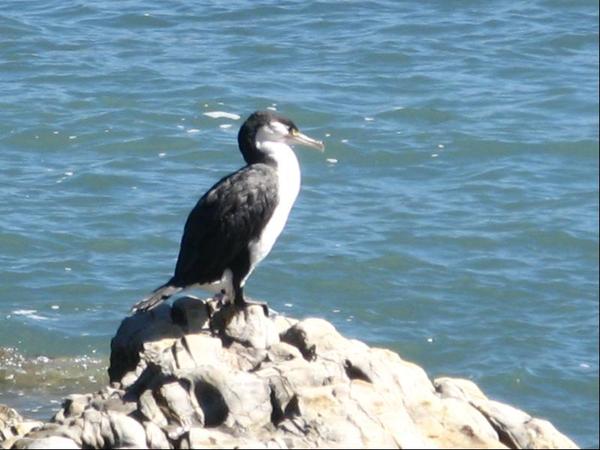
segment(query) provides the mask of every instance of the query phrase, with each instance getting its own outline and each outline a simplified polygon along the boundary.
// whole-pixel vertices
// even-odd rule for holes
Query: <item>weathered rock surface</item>
[[[488,399],[474,383],[463,379],[440,378],[431,382],[422,369],[388,350],[367,347],[364,343],[342,337],[329,322],[319,319],[295,320],[276,315],[266,318],[261,307],[253,306],[242,312],[236,312],[231,308],[187,297],[149,312],[125,318],[111,344],[110,385],[96,394],[70,395],[51,421],[22,433],[0,434],[6,448],[111,448],[288,448],[325,447],[350,448],[576,448],[575,444],[546,421],[534,418],[516,408]],[[0,428],[7,421],[0,416]]]
[[[24,435],[33,429],[43,426],[41,422],[28,420],[23,419],[17,411],[4,405],[0,405],[0,448],[9,448]]]

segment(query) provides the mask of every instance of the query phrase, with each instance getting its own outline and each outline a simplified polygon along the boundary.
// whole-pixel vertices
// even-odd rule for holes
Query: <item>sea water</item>
[[[243,165],[235,138],[244,118],[256,109],[272,109],[292,118],[302,131],[326,142],[325,154],[298,148],[304,185],[284,231],[272,252],[247,282],[247,293],[294,317],[322,316],[348,336],[398,351],[404,358],[422,365],[431,377],[446,375],[472,379],[490,396],[548,420],[582,446],[598,446],[598,3],[594,1],[310,1],[50,1],[4,0],[0,9],[0,400],[28,416],[48,419],[66,394],[96,390],[105,383],[110,338],[131,306],[172,275],[185,218],[201,194],[221,177]]]

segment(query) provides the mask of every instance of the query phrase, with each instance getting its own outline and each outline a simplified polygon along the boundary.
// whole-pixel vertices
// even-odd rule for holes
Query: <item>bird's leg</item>
[[[254,305],[261,306],[266,317],[269,317],[269,309],[267,304],[268,303],[250,299],[245,297],[243,293],[243,287],[239,287],[235,288],[235,299],[234,303],[237,308],[241,309],[245,309],[246,307]]]

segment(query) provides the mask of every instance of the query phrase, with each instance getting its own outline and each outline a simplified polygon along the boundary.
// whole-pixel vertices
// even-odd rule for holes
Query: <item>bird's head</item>
[[[289,119],[273,112],[269,111],[256,111],[243,123],[238,135],[238,142],[244,158],[248,164],[259,162],[265,157],[268,148],[273,148],[273,144],[298,145],[302,145],[314,148],[320,151],[324,151],[324,146],[323,142],[311,138],[300,132],[297,126]]]

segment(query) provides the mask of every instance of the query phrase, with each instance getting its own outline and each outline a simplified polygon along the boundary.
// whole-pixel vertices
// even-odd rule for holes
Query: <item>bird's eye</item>
[[[299,130],[295,128],[291,127],[290,126],[289,134],[293,136],[297,136],[299,132]]]

